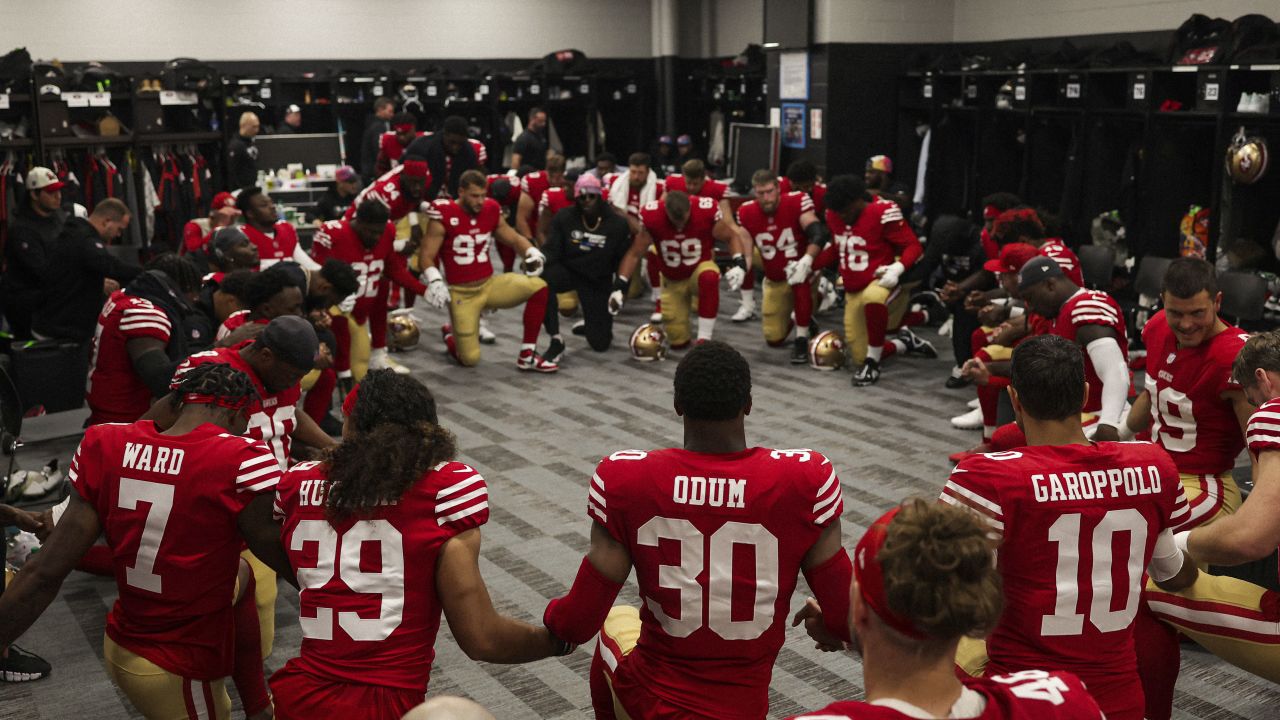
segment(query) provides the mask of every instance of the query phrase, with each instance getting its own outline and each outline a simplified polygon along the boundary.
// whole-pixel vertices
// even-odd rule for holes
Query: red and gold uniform
[[[1069,673],[1028,670],[1004,676],[962,679],[966,693],[956,705],[976,699],[982,709],[978,715],[955,715],[976,720],[1101,720],[1103,716],[1097,704],[1079,679]],[[915,720],[924,714],[904,712],[896,702],[894,707],[883,701],[872,703],[857,701],[836,702],[817,712],[795,716],[788,720]]]
[[[1039,248],[1040,255],[1054,259],[1059,265],[1066,277],[1078,286],[1084,286],[1081,264],[1075,253],[1058,238],[1054,238],[1045,241]]]
[[[387,206],[390,212],[390,222],[395,223],[406,217],[412,212],[419,211],[425,203],[406,196],[401,187],[401,178],[405,169],[404,165],[399,165],[380,177],[360,193],[344,214],[344,219],[353,220],[357,207],[366,200],[375,199]],[[424,183],[429,186],[432,181],[428,170]]]
[[[1150,443],[1106,443],[1025,447],[1015,451],[970,456],[958,464],[943,490],[940,500],[977,511],[1002,539],[998,557],[1006,605],[998,627],[987,637],[985,674],[989,676],[1049,666],[1077,674],[1111,720],[1142,720],[1145,705],[1132,638],[1147,566],[1151,561],[1158,536],[1185,521],[1189,510],[1175,466],[1164,450]],[[975,675],[981,662],[979,643],[963,641],[957,662]]]
[[[117,290],[108,298],[98,318],[86,388],[86,400],[91,411],[89,425],[110,422],[133,422],[146,413],[152,403],[151,391],[135,371],[126,345],[132,339],[149,338],[168,344],[172,327],[166,313],[146,299],[129,295],[124,290]]]
[[[1078,329],[1090,325],[1099,325],[1113,329],[1123,357],[1128,357],[1128,343],[1123,311],[1113,298],[1105,292],[1081,289],[1064,303],[1052,323],[1041,327],[1049,327],[1052,333],[1075,343]],[[1083,409],[1085,413],[1096,414],[1102,409],[1102,396],[1103,384],[1088,353],[1082,348],[1086,377],[1089,388],[1089,395]]]
[[[222,679],[232,673],[234,640],[233,601],[241,542],[236,518],[255,496],[275,491],[281,469],[266,447],[256,440],[227,434],[221,427],[205,424],[184,435],[163,435],[151,420],[133,423],[89,426],[67,473],[75,491],[97,511],[109,549],[119,594],[107,617],[104,658],[109,676],[147,717],[227,718],[231,707]]]
[[[1240,492],[1230,472],[1245,443],[1232,403],[1224,394],[1242,389],[1231,377],[1232,364],[1249,336],[1231,325],[1197,347],[1180,348],[1162,309],[1143,326],[1143,342],[1147,349],[1145,387],[1151,398],[1151,438],[1168,452],[1177,465],[1191,506],[1191,514],[1185,530],[1210,521],[1221,513],[1233,513],[1240,505]]]
[[[718,202],[724,199],[728,189],[728,185],[715,179],[707,178],[697,193],[688,193],[687,185],[683,175],[677,174],[664,178],[665,191],[676,191],[685,192],[694,197],[709,197]]]
[[[805,193],[810,197],[814,205],[816,212],[821,216],[825,213],[826,209],[825,202],[825,196],[827,189],[825,183],[818,182],[814,184],[810,191]],[[786,194],[793,191],[805,192],[793,187],[789,179],[782,176],[779,180],[779,188],[781,193]]]
[[[793,287],[787,283],[785,268],[788,262],[799,259],[807,247],[807,240],[800,219],[802,215],[814,210],[811,198],[804,193],[792,192],[780,196],[778,205],[772,214],[766,215],[756,200],[745,201],[738,209],[738,222],[751,236],[761,259],[765,276],[762,325],[766,342],[774,346],[784,342],[791,329],[791,314],[794,309],[796,325],[806,329],[812,321],[813,300],[811,284],[808,280]]]
[[[536,343],[545,310],[548,293],[546,283],[542,279],[515,273],[494,274],[489,249],[502,218],[498,201],[487,197],[479,213],[472,216],[454,200],[440,199],[430,205],[426,213],[431,220],[441,223],[444,229],[444,239],[437,261],[450,287],[450,309],[456,358],[463,366],[475,366],[480,360],[479,333],[480,314],[487,309],[505,309],[525,304],[523,319],[523,343]]]
[[[409,270],[405,260],[394,248],[396,230],[389,222],[373,248],[366,248],[348,220],[327,221],[316,231],[310,255],[322,265],[331,257],[350,264],[360,280],[354,307],[350,313],[342,313],[335,308],[330,313],[346,318],[346,322],[331,323],[338,346],[335,353],[334,368],[340,373],[350,370],[358,383],[367,371],[371,350],[386,349],[387,310],[390,281],[420,297],[427,289]]]
[[[401,164],[401,159],[407,146],[401,144],[396,132],[391,131],[382,133],[379,139],[379,153],[375,163],[375,172],[380,175],[385,173]],[[421,137],[427,133],[419,131],[415,133],[415,137]]]
[[[829,461],[817,451],[752,448],[732,454],[706,454],[677,449],[616,452],[597,466],[589,491],[587,514],[630,552],[642,600],[641,609],[616,605],[606,618],[597,647],[598,662],[592,665],[593,700],[599,717],[613,717],[613,704],[633,718],[765,718],[773,664],[784,640],[791,599],[803,558],[827,526],[838,521],[843,508],[840,482]],[[605,678],[613,692],[597,692]]]
[[[923,253],[919,240],[904,219],[900,208],[890,200],[877,197],[862,210],[852,223],[847,225],[836,212],[826,211],[826,218],[833,240],[819,255],[814,264],[815,268],[823,268],[837,261],[846,297],[844,322],[845,338],[855,365],[863,363],[868,354],[868,348],[885,348],[886,355],[890,352],[885,342],[891,303],[908,301],[900,287],[886,288],[877,283],[875,274],[878,269],[897,261],[909,269]]]
[[[376,509],[370,516],[334,521],[326,514],[327,465],[308,461],[292,468],[281,481],[276,496],[276,516],[282,523],[282,540],[300,582],[299,617],[303,638],[300,653],[271,677],[277,718],[311,720],[323,717],[358,717],[379,720],[397,720],[425,698],[441,616],[435,572],[442,546],[456,535],[485,524],[489,516],[487,484],[475,470],[459,462],[445,462],[430,470],[395,502]]]
[[[671,344],[678,347],[691,342],[690,314],[695,308],[700,318],[714,320],[718,312],[720,271],[714,260],[714,244],[713,229],[722,217],[718,202],[708,197],[691,197],[689,215],[683,227],[677,229],[668,217],[664,200],[656,200],[646,205],[640,214],[642,225],[651,237],[661,275],[661,303],[664,326]]]
[[[247,224],[238,226],[258,249],[260,260],[259,270],[263,270],[283,260],[291,260],[298,245],[298,238],[296,229],[289,223],[282,221],[275,224],[272,233],[266,233]]]

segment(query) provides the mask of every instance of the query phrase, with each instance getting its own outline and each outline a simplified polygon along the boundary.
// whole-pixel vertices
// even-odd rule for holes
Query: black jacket
[[[38,302],[41,294],[41,277],[48,260],[49,251],[63,226],[68,215],[58,210],[48,216],[41,216],[27,206],[16,213],[10,226],[9,235],[4,247],[5,257],[5,269],[2,286],[5,304],[14,303],[29,307]]]
[[[546,136],[527,129],[516,138],[512,151],[521,155],[520,166],[531,166],[538,170],[545,169],[548,144]]]
[[[84,342],[92,338],[104,300],[103,281],[109,277],[125,284],[142,272],[142,268],[122,261],[110,254],[98,232],[89,221],[81,218],[70,218],[50,248],[49,261],[42,275],[45,286],[40,305],[33,314],[32,330],[42,336]]]
[[[228,142],[227,147],[228,162],[227,169],[229,178],[233,188],[239,189],[255,185],[257,178],[257,162],[258,150],[254,144],[254,139],[237,135]]]
[[[455,155],[450,158],[446,153],[443,142],[444,134],[438,131],[434,135],[418,137],[405,148],[403,158],[406,162],[411,159],[426,160],[431,174],[431,182],[426,191],[425,197],[430,200],[440,197],[440,191],[443,186],[450,197],[457,197],[458,189],[458,180],[464,171],[479,168],[479,161],[475,151],[469,142],[464,144]]]
[[[366,184],[376,179],[375,166],[380,147],[380,139],[383,133],[390,131],[390,125],[389,121],[379,119],[375,116],[370,116],[366,124],[363,132],[360,150],[360,172]]]
[[[599,225],[593,230],[588,230],[584,224],[582,212],[576,205],[560,210],[552,220],[548,231],[546,244],[542,249],[547,259],[548,267],[561,265],[582,279],[594,284],[606,285],[610,283],[617,268],[632,242],[628,223],[622,216],[605,208]]]

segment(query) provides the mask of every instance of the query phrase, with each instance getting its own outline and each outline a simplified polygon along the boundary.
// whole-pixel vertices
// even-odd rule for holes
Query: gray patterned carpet
[[[680,443],[681,427],[671,408],[670,380],[676,363],[641,364],[628,360],[624,339],[649,313],[647,302],[633,301],[618,320],[622,345],[601,356],[589,351],[580,338],[572,338],[564,370],[550,377],[518,373],[513,366],[518,346],[519,312],[507,311],[489,317],[500,343],[485,347],[482,366],[468,371],[445,362],[437,334],[440,316],[418,309],[424,330],[421,347],[395,356],[431,387],[441,402],[441,420],[457,433],[463,457],[489,480],[492,509],[480,565],[499,611],[536,623],[547,600],[567,590],[587,543],[586,485],[597,459],[617,449],[670,446]],[[765,347],[757,323],[736,326],[727,321],[738,301],[727,294],[716,335],[743,350],[754,368],[754,410],[747,423],[750,442],[771,447],[812,447],[829,454],[844,483],[846,545],[851,545],[869,522],[908,494],[936,495],[949,472],[948,453],[973,443],[977,434],[953,430],[946,419],[964,411],[972,391],[947,391],[941,386],[951,364],[944,360],[893,359],[875,388],[851,389],[848,373],[820,373],[787,364],[787,350]],[[100,666],[103,619],[115,595],[111,581],[74,573],[48,611],[19,643],[52,661],[55,675],[41,682],[0,686],[0,717],[111,720],[136,716],[106,678]],[[439,638],[430,692],[466,695],[488,706],[499,718],[590,718],[587,678],[591,649],[525,666],[482,665],[466,659],[445,629]],[[1175,718],[1264,718],[1280,716],[1280,689],[1196,649],[1185,649]],[[771,717],[782,717],[861,694],[861,667],[853,657],[815,652],[800,632],[791,629],[773,674]],[[296,591],[281,583],[272,671],[298,650]],[[56,454],[68,459],[74,443],[62,442],[23,449],[24,464],[34,467]],[[634,583],[627,584],[620,601],[637,603]],[[820,320],[830,327],[841,321],[833,314]],[[793,608],[808,591],[802,580]],[[938,347],[948,357],[946,339]]]

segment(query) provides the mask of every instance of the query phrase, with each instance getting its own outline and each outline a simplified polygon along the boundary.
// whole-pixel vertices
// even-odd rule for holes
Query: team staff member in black
[[[254,112],[245,112],[240,116],[238,126],[238,135],[230,140],[227,145],[228,162],[227,166],[229,179],[233,187],[243,188],[257,184],[257,165],[258,149],[253,142],[261,127],[260,119]]]
[[[614,274],[631,244],[631,233],[626,220],[602,199],[602,186],[597,178],[583,174],[574,187],[575,204],[562,210],[552,219],[542,251],[547,256],[543,277],[553,294],[573,291],[577,293],[584,320],[583,332],[591,348],[599,353],[607,350],[611,345],[613,320],[608,301],[614,285]],[[564,344],[559,332],[559,319],[556,302],[549,302],[544,325],[552,341],[544,358],[558,359],[564,353]]]

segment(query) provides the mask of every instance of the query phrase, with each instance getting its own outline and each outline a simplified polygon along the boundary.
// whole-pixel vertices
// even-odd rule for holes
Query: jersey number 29
[[[308,603],[308,593],[327,585],[336,573],[353,594],[380,594],[379,617],[363,619],[355,612],[341,611],[337,613],[337,622],[351,639],[358,641],[377,641],[385,639],[401,624],[404,601],[404,559],[402,534],[385,519],[358,521],[340,537],[326,520],[304,520],[298,523],[290,540],[290,550],[299,553],[307,542],[317,543],[317,565],[313,568],[298,568],[297,577],[301,590],[299,603],[305,607]],[[332,640],[334,631],[334,609],[316,605],[314,617],[299,616],[303,637],[321,640]],[[360,569],[363,543],[377,543],[381,562],[381,571],[367,572]]]

